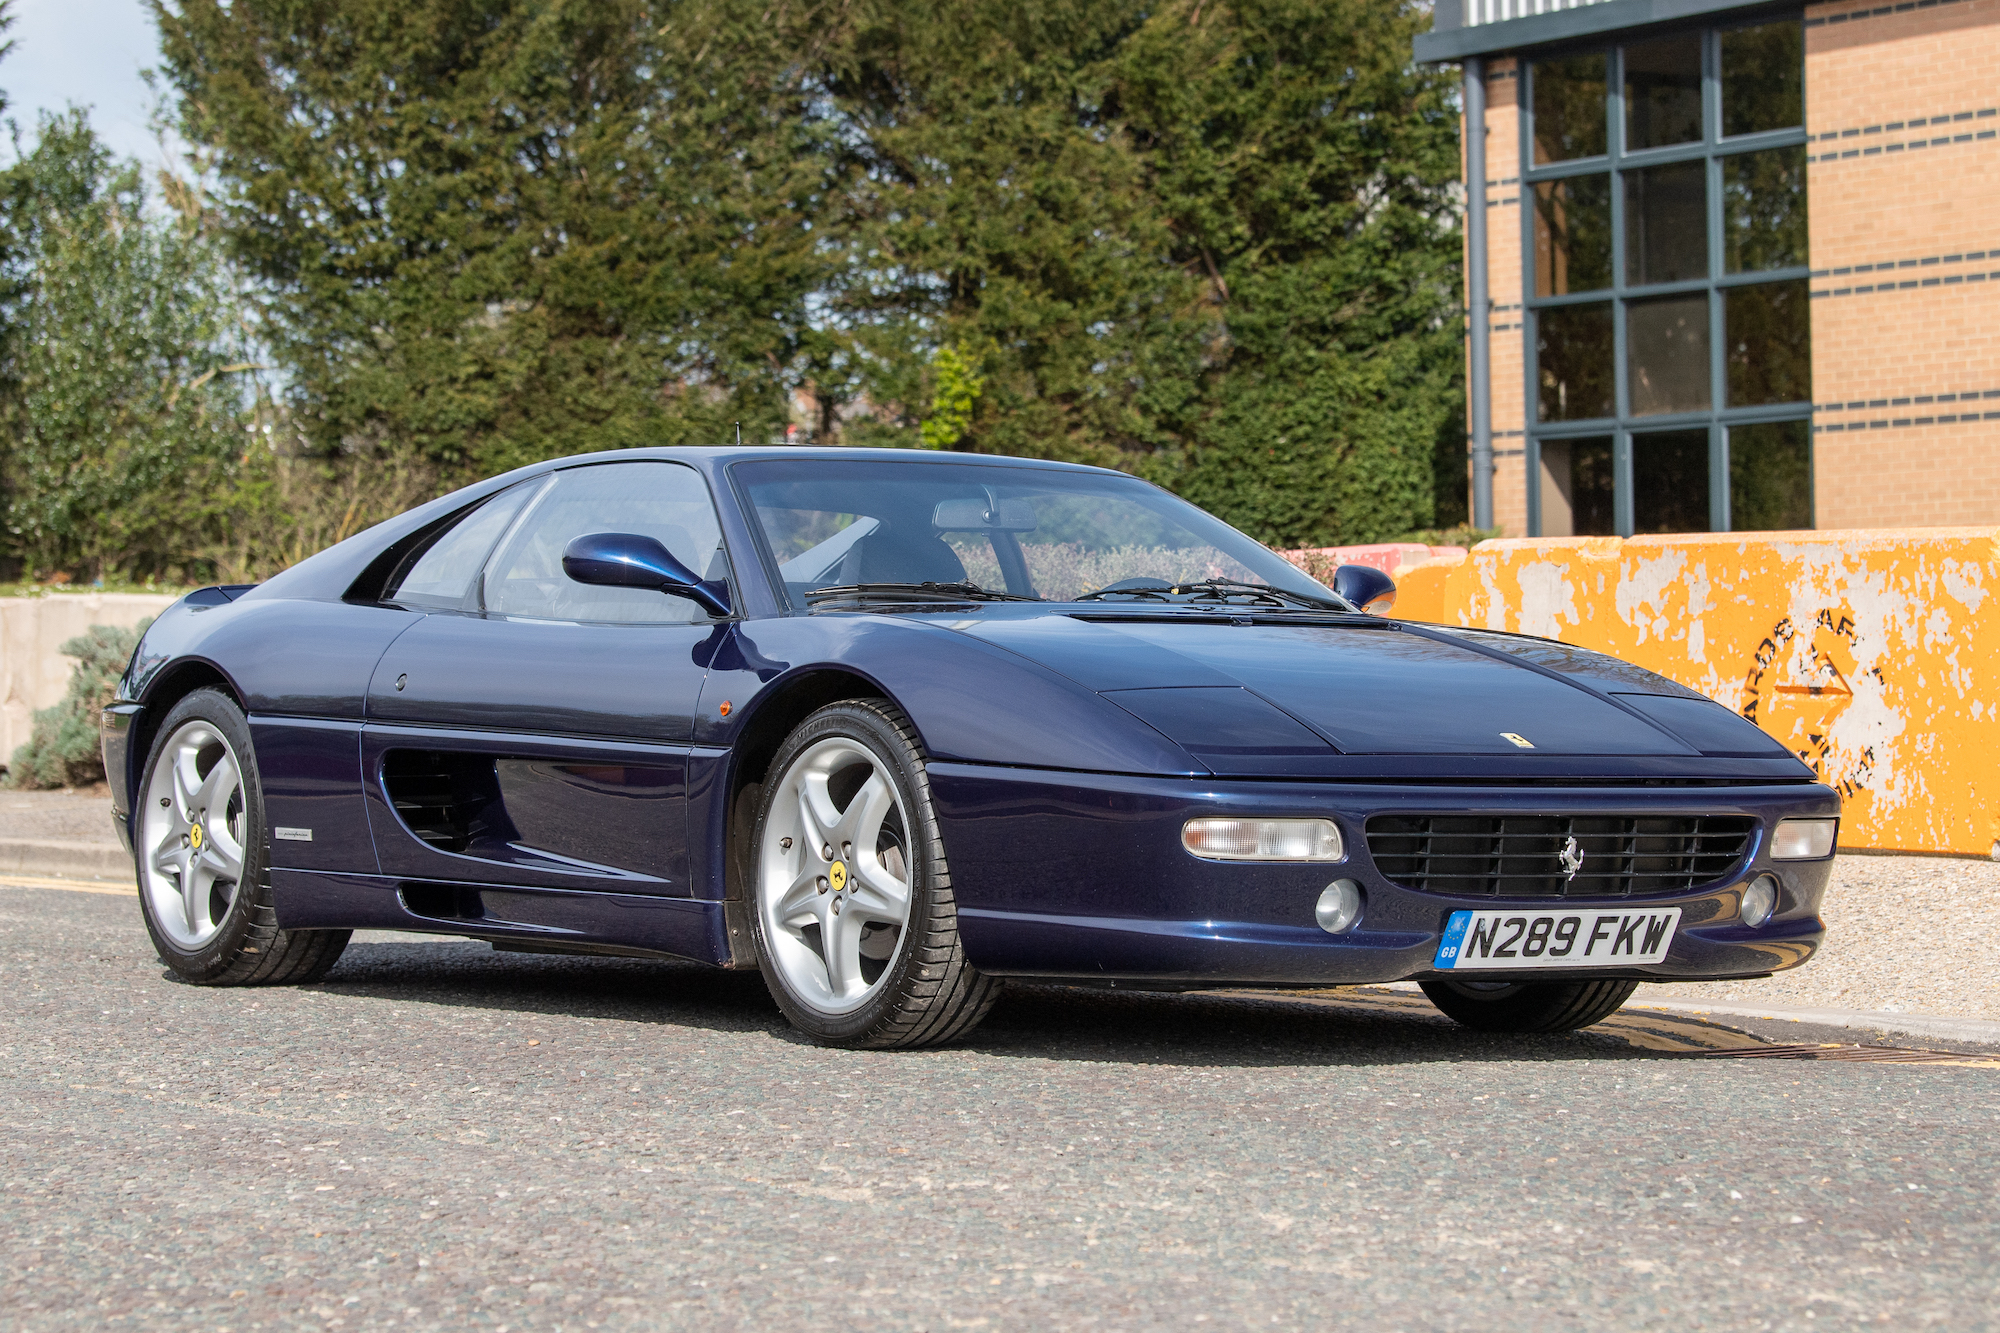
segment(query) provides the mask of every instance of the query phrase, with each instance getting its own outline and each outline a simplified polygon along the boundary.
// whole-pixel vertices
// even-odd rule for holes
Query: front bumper
[[[1454,910],[1557,906],[1610,911],[1679,906],[1683,915],[1670,952],[1661,963],[1624,969],[1481,971],[1478,979],[1614,977],[1696,981],[1761,975],[1799,965],[1816,953],[1825,932],[1818,913],[1833,861],[1769,862],[1768,830],[1781,817],[1838,815],[1838,797],[1820,784],[1698,787],[1451,786],[1121,777],[933,762],[928,775],[950,861],[961,936],[972,964],[994,975],[1175,984],[1304,986],[1387,982],[1429,976],[1444,924]],[[1684,894],[1624,898],[1499,899],[1423,893],[1391,883],[1374,868],[1363,829],[1369,815],[1420,811],[1490,814],[1743,814],[1760,822],[1749,855],[1726,878]],[[1180,844],[1181,825],[1197,815],[1329,817],[1340,824],[1348,855],[1338,863],[1217,863],[1191,857]],[[1356,880],[1365,905],[1356,927],[1330,935],[1313,921],[1318,894],[1335,877]],[[1778,907],[1764,926],[1748,928],[1737,917],[1742,890],[1767,869],[1781,884]]]
[[[100,725],[100,747],[107,781],[112,797],[112,822],[128,854],[133,850],[130,829],[132,764],[131,743],[134,732],[134,725],[144,710],[142,704],[120,701],[103,708]]]

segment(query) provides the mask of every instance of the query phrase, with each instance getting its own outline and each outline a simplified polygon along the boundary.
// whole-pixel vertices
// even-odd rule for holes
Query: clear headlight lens
[[[1338,826],[1326,819],[1249,819],[1205,818],[1188,821],[1183,830],[1183,845],[1194,856],[1211,860],[1269,861],[1338,861],[1344,858],[1344,844]]]
[[[1821,859],[1833,853],[1836,837],[1838,820],[1834,818],[1780,820],[1774,831],[1770,856],[1775,860]]]

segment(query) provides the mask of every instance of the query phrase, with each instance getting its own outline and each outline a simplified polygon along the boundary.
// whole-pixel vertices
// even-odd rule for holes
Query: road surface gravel
[[[475,943],[362,939],[321,986],[205,991],[166,978],[128,896],[0,888],[1,1323],[12,1329],[1150,1328],[1405,1329],[1972,1327],[1990,1323],[1996,1284],[1996,1070],[1660,1055],[1594,1032],[1528,1039],[1482,1037],[1427,1014],[1361,1016],[1285,1000],[1017,989],[963,1047],[916,1053],[833,1052],[804,1044],[785,1027],[756,977],[672,964],[499,954]]]

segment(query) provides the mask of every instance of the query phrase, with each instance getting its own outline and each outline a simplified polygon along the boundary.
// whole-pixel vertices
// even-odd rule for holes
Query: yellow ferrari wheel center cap
[[[190,842],[194,848],[199,849],[202,845],[204,838],[203,830],[198,822],[191,826],[189,834]]]
[[[844,891],[848,882],[848,869],[843,861],[836,860],[831,866],[828,873],[828,877],[832,890],[836,892]]]

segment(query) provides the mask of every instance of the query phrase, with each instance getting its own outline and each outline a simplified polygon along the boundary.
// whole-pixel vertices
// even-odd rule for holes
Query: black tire
[[[1550,981],[1507,983],[1471,983],[1438,978],[1419,981],[1421,988],[1437,1008],[1458,1023],[1484,1031],[1523,1034],[1569,1031],[1593,1025],[1619,1010],[1640,983],[1632,980]]]
[[[751,844],[745,855],[747,910],[760,969],[773,998],[792,1025],[818,1043],[835,1047],[880,1049],[936,1046],[963,1036],[984,1018],[1000,994],[1000,982],[978,972],[967,960],[957,931],[957,911],[946,854],[929,791],[924,755],[914,727],[898,707],[878,699],[834,703],[814,713],[794,730],[774,758],[761,790]],[[761,875],[758,859],[785,776],[805,749],[835,737],[857,742],[875,757],[877,769],[894,783],[909,814],[910,896],[908,922],[869,999],[857,1009],[838,1014],[821,1011],[790,986],[776,961],[757,898]]]
[[[255,752],[246,718],[233,699],[218,689],[197,689],[177,703],[160,723],[134,798],[133,821],[135,864],[142,914],[161,961],[180,977],[195,984],[218,986],[301,984],[318,981],[336,964],[351,935],[347,930],[290,931],[279,929],[271,903],[269,837]],[[182,948],[156,919],[156,905],[147,881],[146,810],[141,804],[152,796],[156,773],[171,740],[190,722],[203,722],[226,740],[240,770],[242,872],[213,937],[197,948]]]

